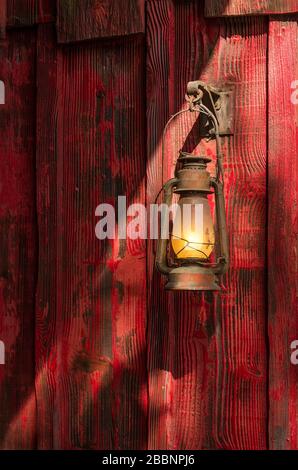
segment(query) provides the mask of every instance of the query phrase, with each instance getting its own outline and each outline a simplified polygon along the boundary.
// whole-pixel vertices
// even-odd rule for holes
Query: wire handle
[[[196,96],[192,95],[186,95],[186,99],[189,103],[189,107],[176,113],[170,117],[165,126],[163,131],[162,140],[162,173],[164,168],[165,146],[165,140],[167,131],[170,124],[174,119],[183,114],[187,112],[196,112],[208,116],[212,121],[214,125],[214,133],[216,141],[216,173],[215,180],[223,185],[224,183],[223,172],[222,155],[220,145],[220,138],[218,120],[215,114],[206,106],[202,102],[203,93],[200,89],[199,92]],[[214,101],[211,96],[212,103],[215,111]],[[156,199],[157,199],[164,186],[163,186]],[[162,175],[162,182],[163,180],[163,173]]]

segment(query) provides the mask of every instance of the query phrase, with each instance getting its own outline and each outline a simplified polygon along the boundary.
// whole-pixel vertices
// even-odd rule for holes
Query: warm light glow
[[[194,258],[200,260],[207,260],[213,251],[215,240],[213,221],[207,196],[201,195],[193,195],[191,196],[182,196],[179,201],[178,206],[180,207],[175,216],[173,224],[172,239],[172,244],[173,250],[177,258],[183,259],[188,258]]]

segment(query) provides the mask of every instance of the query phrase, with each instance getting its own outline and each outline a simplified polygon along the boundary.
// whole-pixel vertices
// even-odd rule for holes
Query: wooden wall
[[[298,145],[298,104],[289,98],[293,93],[293,83],[298,78],[298,22],[298,15],[279,17],[270,17],[269,25],[268,64],[269,69],[268,82],[268,237],[268,335],[270,357],[269,370],[269,445],[275,449],[298,449],[298,411],[297,366],[290,363],[288,358],[292,351],[288,346],[298,338],[298,312],[297,308],[298,288],[298,258],[297,247],[298,221],[297,214],[298,192],[298,167],[297,163]]]
[[[248,11],[246,2],[213,0],[206,2],[176,0],[62,0],[56,3],[48,0],[0,1],[0,79],[5,83],[5,104],[0,106],[0,338],[6,346],[6,365],[0,365],[0,447],[19,449],[297,449],[297,366],[290,364],[290,343],[298,337],[297,280],[297,107],[291,101],[291,83],[297,79],[297,2],[259,1]],[[223,139],[225,187],[231,262],[222,293],[165,293],[164,280],[154,269],[154,243],[135,240],[101,242],[95,238],[95,209],[100,202],[116,203],[117,195],[126,195],[129,203],[152,203],[164,182],[173,175],[178,149],[194,150],[198,145],[194,116],[186,116],[169,128],[165,161],[161,157],[161,133],[170,115],[184,108],[186,82],[197,79],[233,86],[236,100],[234,137]],[[214,159],[214,143],[201,143],[205,152]]]

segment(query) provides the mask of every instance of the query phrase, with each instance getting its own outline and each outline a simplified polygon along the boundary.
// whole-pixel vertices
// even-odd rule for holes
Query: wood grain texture
[[[71,42],[97,38],[128,35],[136,33],[141,33],[145,31],[145,16],[144,12],[145,4],[145,0],[59,0],[57,6],[57,30],[58,42]]]
[[[291,342],[298,338],[297,283],[298,123],[298,105],[292,102],[293,82],[298,79],[297,50],[298,36],[297,15],[271,16],[268,35],[268,18],[240,16],[266,12],[262,2],[236,2],[230,1],[223,15],[241,15],[237,18],[205,19],[202,3],[195,0],[147,0],[147,64],[143,35],[57,47],[55,25],[43,24],[36,28],[12,30],[0,42],[0,78],[5,84],[6,103],[0,107],[0,339],[6,345],[6,366],[0,365],[0,448],[27,449],[216,449],[264,449],[268,446],[273,449],[298,449],[297,366],[290,364]],[[232,266],[224,280],[225,290],[220,294],[165,293],[163,280],[154,268],[154,243],[138,241],[98,241],[95,236],[95,207],[102,202],[116,204],[117,195],[127,195],[127,202],[153,203],[163,183],[172,176],[180,147],[191,152],[199,148],[214,160],[214,143],[199,143],[195,114],[184,116],[169,127],[165,162],[161,158],[161,135],[168,116],[183,108],[186,83],[194,78],[213,83],[220,82],[235,88],[236,116],[234,136],[223,141],[226,202]],[[85,1],[99,13],[95,16],[87,8],[82,17],[82,2],[59,2],[59,7],[67,19],[59,40],[67,42],[141,32],[139,9],[132,18],[127,7],[122,22],[108,24],[107,12],[116,14],[115,3]],[[26,26],[53,20],[53,2],[9,1],[9,27]],[[145,132],[145,81],[147,86],[147,158]],[[4,33],[4,13],[0,8],[0,38]],[[288,8],[287,2],[270,2],[270,11],[278,5]],[[70,19],[83,26],[76,33]],[[269,383],[267,364],[269,353]]]
[[[216,447],[228,449],[265,449],[267,445],[267,362],[266,339],[266,258],[265,242],[266,238],[266,203],[267,109],[266,89],[267,81],[267,19],[254,17],[222,20],[218,48],[201,76],[204,81],[221,81],[235,90],[235,116],[234,135],[223,142],[223,152],[225,156],[225,194],[231,261],[229,270],[224,282],[227,290],[217,297],[215,313],[215,340],[213,352],[216,356],[216,382],[210,386],[209,408],[213,410],[213,422],[208,421]]]
[[[39,240],[38,279],[36,297],[36,325],[35,329],[36,359],[36,375],[35,379],[37,403],[37,448],[42,449],[54,449],[54,428],[55,402],[57,383],[57,286],[57,182],[57,158],[58,154],[57,131],[57,75],[58,71],[57,60],[58,54],[55,41],[55,31],[53,25],[39,25],[37,36],[37,74],[36,83],[37,87],[36,118],[36,171],[37,205]]]
[[[207,0],[205,3],[205,13],[207,17],[231,16],[246,15],[261,15],[276,14],[293,13],[298,12],[298,0],[255,0],[251,1],[241,0]]]
[[[0,0],[0,40],[5,38],[6,26],[6,0]]]
[[[229,273],[225,280],[227,290],[220,295],[208,294],[164,293],[162,280],[153,267],[153,246],[149,248],[148,274],[149,422],[149,449],[176,449],[214,448],[233,449],[266,449],[266,423],[267,415],[266,384],[265,278],[266,162],[266,52],[267,43],[266,23],[264,19],[242,19],[217,23],[205,21],[202,9],[197,2],[173,2],[169,0],[148,2],[147,31],[148,54],[147,63],[148,140],[147,187],[148,203],[153,201],[165,180],[172,176],[177,152],[182,145],[191,151],[197,144],[196,133],[188,135],[195,122],[189,117],[171,126],[166,142],[168,146],[165,162],[161,162],[161,133],[168,117],[183,107],[186,82],[200,78],[208,82],[224,81],[228,85],[234,85],[237,100],[236,111],[235,136],[224,144],[227,212],[232,263]],[[214,147],[211,143],[203,149],[214,158]]]
[[[10,27],[17,27],[30,26],[37,23],[44,23],[51,22],[55,21],[56,11],[56,0],[8,0],[7,5],[7,25]]]
[[[292,82],[298,79],[298,53],[297,44],[298,38],[297,15],[283,18],[271,17],[269,29],[269,58],[268,62],[269,74],[268,90],[269,94],[268,183],[268,201],[269,205],[268,222],[268,282],[269,336],[270,352],[269,385],[270,412],[269,419],[269,443],[271,449],[298,449],[298,418],[297,365],[290,364],[291,342],[298,339],[298,311],[297,306],[298,286],[297,282],[298,272],[297,238],[298,230],[297,206],[298,202],[298,166],[297,162],[298,144],[298,103],[290,99],[293,92]]]
[[[36,43],[34,31],[8,33],[6,41],[0,44],[0,78],[5,82],[5,104],[0,105],[0,244],[0,339],[4,342],[6,351],[6,365],[0,365],[0,448],[5,449],[29,449],[34,447],[36,427],[35,416],[34,369],[34,343],[35,289],[37,269],[37,241],[35,207],[35,50]]]
[[[127,204],[145,201],[145,154],[144,137],[145,127],[143,103],[144,45],[141,38],[106,44],[92,44],[60,49],[56,57],[52,49],[53,41],[43,27],[39,45],[38,85],[39,101],[38,111],[39,137],[38,157],[39,227],[45,238],[41,240],[40,255],[38,300],[39,306],[37,338],[40,352],[39,371],[45,376],[37,390],[38,409],[42,412],[39,422],[41,437],[39,448],[45,448],[52,442],[55,449],[139,449],[147,446],[147,391],[145,331],[146,327],[146,268],[145,243],[138,241],[97,240],[95,236],[95,208],[102,202],[115,204],[117,195],[127,195]]]
[[[149,390],[149,449],[192,449],[201,448],[205,430],[203,398],[206,392],[207,361],[208,357],[207,347],[210,333],[207,327],[213,307],[212,296],[205,299],[195,295],[166,293],[164,289],[164,281],[154,268],[154,243],[148,243],[148,338]],[[189,118],[170,128],[166,138],[167,148],[165,162],[161,156],[161,136],[168,117],[180,109],[184,102],[185,88],[187,81],[199,77],[200,71],[210,55],[219,33],[218,25],[207,27],[202,19],[203,15],[197,2],[179,3],[176,8],[172,1],[148,2],[147,21],[147,122],[147,204],[153,203],[164,182],[172,176],[178,149],[194,122]]]

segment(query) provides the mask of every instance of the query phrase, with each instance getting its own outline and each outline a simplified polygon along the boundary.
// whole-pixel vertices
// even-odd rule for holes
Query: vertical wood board
[[[161,133],[168,117],[183,108],[186,84],[190,80],[200,79],[210,82],[224,81],[227,86],[234,86],[236,95],[236,112],[235,135],[224,143],[227,211],[231,254],[231,268],[225,280],[227,290],[220,294],[164,293],[164,282],[154,270],[152,243],[149,248],[148,279],[149,285],[148,298],[149,310],[148,327],[149,369],[149,448],[183,449],[187,448],[262,449],[266,448],[266,426],[267,412],[266,385],[265,276],[266,164],[266,66],[267,32],[265,19],[242,19],[217,23],[204,21],[202,8],[195,2],[183,2],[160,1],[148,3],[147,40],[148,49],[147,66],[147,112],[148,126],[147,201],[152,202],[165,181],[172,177],[179,148],[193,150],[197,143],[194,121],[189,116],[171,125],[166,141],[168,148],[164,162],[161,161]],[[206,154],[214,158],[214,144],[202,146]]]
[[[5,365],[0,365],[0,448],[5,449],[32,449],[35,445],[35,431],[34,354],[35,290],[37,267],[37,241],[35,207],[35,51],[36,44],[34,31],[10,32],[0,46],[0,78],[5,84],[5,104],[0,104],[0,244],[0,339],[5,344]]]
[[[43,97],[42,76],[48,99],[40,103],[38,120],[42,137],[49,133],[48,122],[41,117],[48,113],[56,118],[45,148],[41,137],[39,153],[40,228],[47,234],[41,249],[41,260],[46,259],[47,264],[40,263],[40,301],[42,308],[39,316],[38,339],[50,327],[53,332],[54,362],[56,383],[53,396],[49,379],[40,390],[38,397],[39,407],[44,408],[45,399],[51,397],[45,415],[52,415],[52,421],[45,422],[41,435],[46,436],[48,426],[53,435],[53,446],[57,449],[139,449],[147,447],[147,389],[145,332],[146,324],[146,276],[145,241],[98,240],[95,236],[95,226],[99,219],[94,214],[99,203],[109,203],[116,206],[117,195],[127,195],[127,203],[144,202],[145,190],[144,124],[142,78],[144,71],[144,46],[141,38],[105,44],[93,44],[62,48],[55,58],[48,54],[45,64],[41,55],[39,93]],[[48,246],[49,239],[55,258],[51,283],[56,286],[56,299],[51,303],[46,269],[51,257]],[[51,205],[50,219],[44,219],[42,207],[46,203]],[[48,200],[49,189],[56,185],[56,201]],[[49,91],[54,86],[49,80],[56,80],[56,91]],[[56,221],[55,231],[51,230],[51,219]],[[45,448],[47,440],[39,444]],[[49,367],[45,362],[44,371]]]
[[[57,315],[57,287],[60,291],[61,286],[57,286],[57,266],[59,262],[57,255],[57,162],[59,148],[57,127],[58,115],[57,101],[58,97],[57,85],[58,65],[58,53],[55,40],[54,25],[39,25],[37,33],[37,74],[36,83],[37,87],[36,146],[36,169],[37,209],[39,238],[38,261],[38,279],[36,297],[36,324],[35,328],[36,368],[36,375],[35,382],[37,402],[37,449],[53,449],[55,444],[54,439],[54,417],[56,413],[57,370],[57,323],[59,319]]]
[[[298,146],[298,98],[297,94],[298,82],[298,36],[297,15],[282,18],[270,17],[269,33],[268,88],[269,97],[268,178],[268,306],[269,313],[268,326],[270,355],[269,372],[269,444],[271,449],[297,449],[298,445],[297,422],[298,418],[297,365],[291,363],[291,343],[298,339],[298,309],[297,305],[298,287],[298,261],[297,246],[298,224],[297,210],[298,204],[298,166],[297,162]]]

